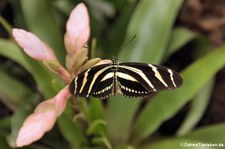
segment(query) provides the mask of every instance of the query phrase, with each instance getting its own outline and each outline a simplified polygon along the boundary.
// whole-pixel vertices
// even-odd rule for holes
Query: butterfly
[[[116,58],[112,58],[111,63],[98,65],[88,69],[82,72],[75,76],[71,83],[69,87],[70,91],[73,95],[87,98],[91,96],[96,98],[105,99],[110,97],[111,95],[122,94],[127,97],[131,98],[138,97],[142,97],[150,95],[155,92],[163,90],[170,90],[175,89],[181,86],[183,82],[182,78],[178,73],[171,69],[163,66],[151,64],[132,62],[118,62]]]

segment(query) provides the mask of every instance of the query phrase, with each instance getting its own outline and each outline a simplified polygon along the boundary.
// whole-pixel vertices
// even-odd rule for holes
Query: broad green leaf
[[[54,16],[54,9],[51,0],[31,0],[33,1],[27,0],[21,0],[20,2],[28,29],[35,34],[43,41],[47,43],[55,52],[60,61],[64,64],[64,60],[65,52],[63,45],[63,34],[60,32],[59,25],[56,20]]]
[[[102,102],[101,100],[95,98],[91,98],[88,100],[84,98],[80,98],[82,99],[79,99],[81,103],[81,108],[83,113],[84,112],[85,117],[87,118],[89,122],[95,121],[95,120],[99,119],[103,119],[104,117],[104,113],[103,109]]]
[[[7,107],[13,111],[17,109],[17,108],[20,104],[22,100],[26,100],[26,98],[32,94],[31,90],[21,82],[20,82],[11,76],[2,69],[0,67],[0,83],[1,81],[0,90],[0,99]]]
[[[225,124],[220,124],[218,125],[210,126],[201,128],[194,131],[186,135],[186,136],[169,139],[167,139],[155,142],[154,144],[154,142],[141,148],[142,149],[181,149],[185,148],[196,149],[207,149],[224,148],[225,146],[225,132],[224,134],[225,128]],[[205,143],[210,145],[211,144],[216,144],[221,146],[219,147],[218,145],[217,147],[213,146],[203,146]],[[195,145],[197,146],[192,146]]]
[[[96,134],[96,132],[98,128],[106,125],[106,122],[104,120],[98,119],[100,120],[96,120],[91,123],[87,130],[87,134],[89,135],[94,134]]]
[[[127,46],[120,54],[118,59],[125,61],[140,61],[148,63],[160,63],[165,53],[165,50],[168,43],[171,32],[172,26],[177,15],[177,13],[183,1],[184,0],[167,0],[169,1],[161,0],[143,0],[139,2],[129,25],[127,34],[127,38],[134,37],[132,36],[137,35],[134,41]]]
[[[188,29],[183,27],[177,27],[172,31],[171,36],[169,42],[168,49],[166,53],[167,53],[165,57],[167,57],[163,59],[163,61],[167,61],[165,60],[171,56],[169,55],[172,55],[174,53],[184,45],[195,38],[197,35],[197,33],[195,33]]]
[[[210,99],[213,88],[214,83],[214,79],[213,79],[206,83],[206,84],[197,95],[191,102],[191,105],[190,110],[184,121],[177,132],[175,133],[179,136],[181,136],[188,133],[189,132],[195,127],[202,117],[205,111],[208,106]]]
[[[91,135],[92,134],[98,134],[102,136],[100,137],[106,138],[102,140],[107,140],[106,135],[107,137],[106,130],[106,125],[104,112],[101,100],[92,98],[92,99],[88,100],[91,102],[89,102],[87,111],[88,111],[87,116],[89,119],[89,126],[87,132],[87,134]]]
[[[120,61],[135,61],[150,62],[159,63],[164,53],[168,40],[170,36],[172,26],[178,10],[183,0],[172,0],[168,1],[160,0],[141,0],[138,4],[132,17],[129,25],[127,37],[129,39],[135,35],[138,36],[118,55]],[[119,96],[115,96],[109,99],[109,106],[107,110],[106,116],[107,126],[109,136],[113,142],[120,143],[125,143],[128,139],[131,132],[130,131],[134,116],[141,100],[139,99],[129,100],[125,97]]]
[[[108,130],[109,137],[112,142],[121,143],[125,143],[129,138],[131,126],[134,116],[135,112],[136,112],[139,105],[140,101],[139,99],[127,99],[126,97],[122,96],[114,96],[109,99],[109,104],[106,113],[107,130]]]
[[[183,86],[176,90],[172,91],[168,91],[162,92],[158,94],[153,98],[151,102],[149,102],[140,114],[135,123],[134,128],[133,136],[135,136],[135,142],[143,139],[147,137],[155,131],[161,124],[163,122],[168,119],[172,116],[186,103],[197,94],[216,73],[219,70],[225,65],[225,47],[223,46],[206,55],[195,62],[186,69],[181,73],[184,81]]]
[[[72,145],[73,149],[80,148],[83,146],[87,145],[87,141],[84,135],[81,130],[76,123],[73,122],[71,118],[70,118],[64,113],[58,118],[57,122],[61,131],[62,134],[67,141]]]
[[[2,39],[0,39],[0,55],[10,59],[16,62],[21,65],[30,73],[31,73],[35,80],[38,85],[38,87],[40,90],[45,96],[45,98],[48,98],[54,96],[56,92],[52,86],[51,83],[53,79],[57,80],[57,77],[55,76],[50,72],[41,64],[28,57],[16,44],[10,41]]]
[[[97,99],[91,99],[89,103],[89,109],[90,121],[94,121],[98,119],[104,119],[104,113],[102,103],[102,101]]]

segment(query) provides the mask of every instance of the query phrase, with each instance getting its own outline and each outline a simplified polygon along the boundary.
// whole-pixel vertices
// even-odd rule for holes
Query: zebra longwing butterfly
[[[70,85],[70,92],[76,96],[84,97],[88,97],[92,96],[98,98],[103,99],[107,98],[112,95],[119,93],[131,98],[134,97],[140,97],[147,96],[155,92],[162,90],[168,90],[175,89],[181,86],[183,81],[182,80],[178,73],[171,69],[163,66],[156,65],[143,63],[129,62],[117,62],[117,59],[113,58],[112,63],[108,64],[104,64],[95,66],[84,71],[80,73],[75,77]]]

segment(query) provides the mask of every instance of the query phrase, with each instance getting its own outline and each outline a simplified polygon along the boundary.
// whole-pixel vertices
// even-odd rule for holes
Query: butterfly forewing
[[[85,97],[93,96],[100,97],[100,91],[104,90],[104,86],[109,90],[108,86],[112,85],[107,83],[111,83],[110,79],[107,79],[103,80],[103,78],[109,74],[111,65],[109,64],[102,64],[104,65],[99,65],[91,68],[82,72],[75,77],[70,85],[70,92],[76,96]],[[106,96],[105,93],[104,95]],[[103,83],[104,85],[102,85]]]
[[[118,71],[122,74],[126,74],[127,76],[126,78],[122,79],[120,79],[120,76],[118,76],[119,83],[120,83],[122,87],[126,89],[127,86],[128,90],[121,91],[128,96],[143,96],[162,90],[167,90],[174,89],[178,87],[182,84],[182,79],[176,72],[171,69],[161,66],[150,64],[128,62],[130,63],[119,63],[119,69]],[[127,80],[128,81],[124,81],[124,79]],[[120,80],[122,81],[121,83]]]

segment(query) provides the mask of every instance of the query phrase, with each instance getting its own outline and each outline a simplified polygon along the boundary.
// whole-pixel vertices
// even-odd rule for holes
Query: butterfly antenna
[[[125,48],[128,44],[136,38],[136,35],[133,36],[133,37],[126,42],[125,43],[122,47],[120,47],[118,51],[120,51]]]

